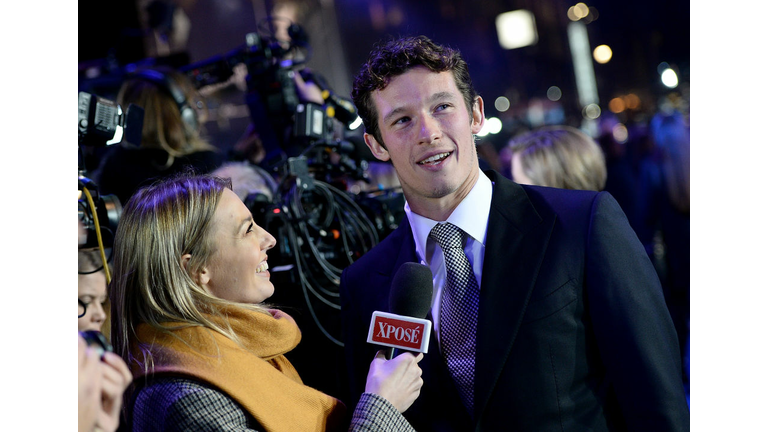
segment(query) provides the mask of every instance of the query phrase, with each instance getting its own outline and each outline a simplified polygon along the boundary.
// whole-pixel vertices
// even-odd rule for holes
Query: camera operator
[[[223,163],[226,157],[219,149],[206,141],[201,135],[201,126],[205,119],[205,105],[202,97],[185,74],[166,66],[157,66],[138,70],[127,75],[117,95],[117,103],[123,107],[133,104],[144,108],[144,119],[140,145],[124,141],[114,147],[104,158],[94,177],[102,194],[114,194],[125,204],[138,187],[150,183],[156,179],[176,173],[189,166],[201,173],[211,172]]]

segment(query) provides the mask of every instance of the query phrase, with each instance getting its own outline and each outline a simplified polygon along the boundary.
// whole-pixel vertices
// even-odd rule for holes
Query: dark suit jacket
[[[433,333],[428,354],[422,362],[424,384],[420,397],[405,414],[417,431],[611,431],[622,430],[689,431],[689,413],[681,377],[681,361],[675,331],[663,297],[657,274],[622,210],[610,194],[517,185],[493,171],[486,172],[494,183],[481,286],[476,352],[475,409],[472,417],[465,411],[441,356]],[[397,230],[344,271],[341,280],[341,303],[346,356],[353,398],[362,393],[369,365],[379,347],[365,343],[372,311],[387,311],[391,279],[404,262],[418,261],[409,223],[406,217]]]

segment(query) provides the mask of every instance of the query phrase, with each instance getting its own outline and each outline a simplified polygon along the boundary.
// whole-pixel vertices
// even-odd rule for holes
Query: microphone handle
[[[397,348],[391,347],[387,347],[385,354],[387,360],[391,360],[392,358],[396,357],[404,352],[408,352],[407,351],[403,351]]]

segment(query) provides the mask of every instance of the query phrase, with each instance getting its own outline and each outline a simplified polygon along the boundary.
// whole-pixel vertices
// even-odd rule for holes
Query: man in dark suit
[[[422,363],[424,385],[418,401],[404,414],[417,431],[540,431],[689,430],[689,412],[684,392],[677,338],[655,271],[621,209],[610,194],[517,185],[494,171],[480,172],[474,138],[484,124],[483,101],[472,87],[467,67],[457,51],[437,45],[423,36],[392,41],[376,48],[356,79],[352,95],[366,128],[365,141],[376,158],[393,163],[406,199],[406,217],[397,230],[343,272],[341,283],[342,320],[352,399],[362,393],[368,366],[378,347],[365,342],[372,311],[387,311],[392,278],[404,262],[421,262],[433,272],[434,295],[430,314],[434,327],[428,353]],[[453,257],[430,234],[437,225],[459,227],[462,247],[470,268],[457,280]],[[459,361],[447,360],[455,349],[455,309],[445,309],[444,301],[456,302],[458,280],[463,279],[462,297],[479,288],[469,317],[460,317],[464,355]]]

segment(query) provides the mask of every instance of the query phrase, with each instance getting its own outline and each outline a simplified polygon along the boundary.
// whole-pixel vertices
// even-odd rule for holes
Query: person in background
[[[78,304],[79,308],[78,331],[91,330],[102,332],[107,316],[105,309],[107,305],[107,282],[100,254],[98,249],[79,249],[78,254]]]
[[[117,102],[124,110],[132,103],[144,109],[143,129],[140,143],[121,142],[105,155],[94,175],[94,179],[99,186],[100,194],[115,194],[123,205],[138,188],[160,178],[191,168],[200,173],[209,173],[226,161],[226,155],[203,138],[201,125],[205,122],[206,111],[202,96],[196,90],[188,77],[175,69],[163,65],[135,71],[127,75],[117,95]]]
[[[509,144],[512,153],[511,160],[512,179],[519,184],[535,185],[567,189],[601,191],[605,187],[607,174],[605,158],[600,147],[589,135],[574,127],[563,125],[545,126],[522,134],[512,139]]]
[[[78,432],[112,432],[117,430],[120,424],[120,414],[124,392],[133,379],[127,366],[120,357],[111,352],[104,352],[102,347],[90,346],[83,336],[84,332],[100,330],[102,319],[92,312],[98,309],[103,317],[103,311],[100,307],[98,295],[94,291],[92,295],[91,319],[86,320],[80,319],[78,326]],[[96,259],[92,250],[79,250],[79,271],[87,268],[91,271],[96,268]],[[82,246],[87,241],[87,233],[81,221],[78,221],[79,245]],[[94,284],[103,283],[103,289],[106,289],[106,281],[102,274],[101,278],[92,278]],[[82,287],[82,278],[77,286]],[[94,276],[99,272],[88,275]],[[84,297],[80,297],[81,303]]]
[[[299,343],[302,334],[291,316],[265,302],[275,291],[270,278],[267,252],[275,245],[275,238],[256,224],[249,210],[232,190],[230,181],[210,175],[182,174],[140,189],[128,202],[123,211],[114,244],[114,277],[109,289],[112,307],[112,340],[116,352],[130,365],[136,381],[128,394],[126,421],[134,431],[197,430],[267,430],[272,431],[343,430],[349,421],[351,430],[380,431],[413,431],[401,415],[419,395],[421,384],[419,362],[423,356],[406,353],[387,361],[382,350],[369,358],[370,367],[363,396],[351,416],[341,401],[305,385],[285,355]]]
[[[690,358],[690,127],[680,113],[667,113],[659,112],[650,120],[650,135],[654,148],[653,157],[643,165],[641,170],[640,207],[643,220],[655,235],[648,241],[658,262],[658,268],[668,306],[677,330],[683,357],[683,371],[686,387],[689,388],[690,374],[689,368]]]
[[[124,392],[131,382],[132,377],[127,366],[120,357],[111,352],[103,352],[88,345],[80,334],[78,340],[78,432],[112,432],[117,430],[120,423],[120,414]]]
[[[433,300],[427,317],[434,325],[427,356],[421,365],[424,383],[420,397],[404,415],[418,431],[626,431],[682,431],[690,429],[690,415],[684,392],[677,336],[654,267],[615,199],[607,192],[569,190],[516,184],[493,170],[481,171],[474,141],[485,121],[484,101],[474,90],[467,65],[459,52],[422,36],[389,40],[375,47],[354,81],[352,96],[365,127],[365,141],[376,159],[392,162],[403,189],[406,216],[396,230],[342,272],[340,288],[342,325],[352,400],[363,392],[367,364],[376,349],[366,341],[372,311],[387,311],[393,278],[402,264],[413,261],[429,266],[433,274]]]

